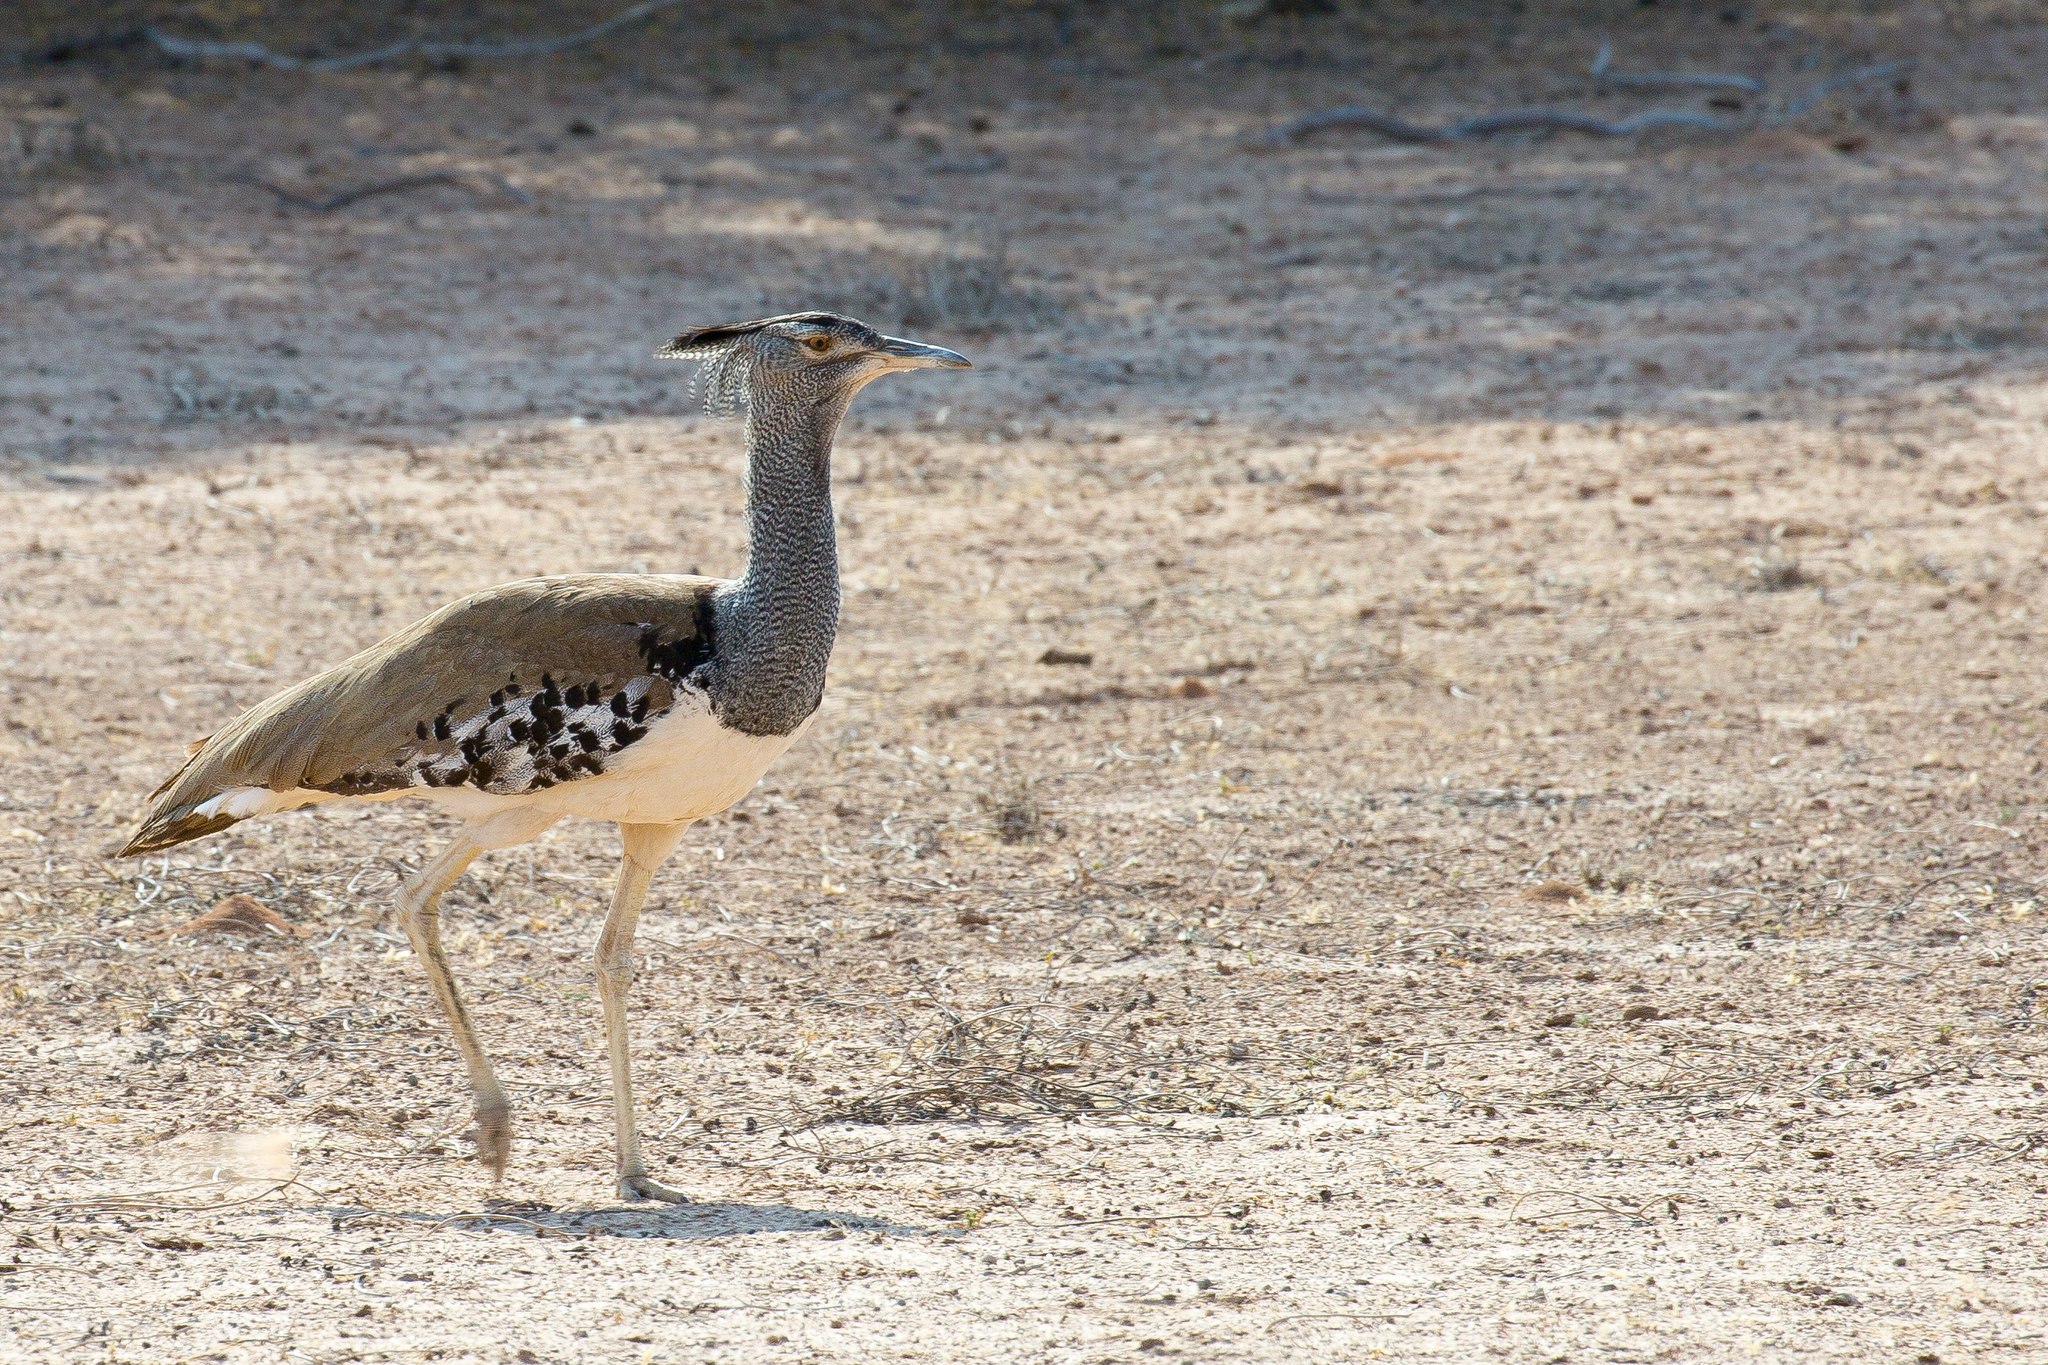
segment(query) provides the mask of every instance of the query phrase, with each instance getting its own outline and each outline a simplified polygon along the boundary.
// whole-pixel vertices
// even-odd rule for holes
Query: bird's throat
[[[749,550],[746,570],[720,604],[712,677],[714,702],[725,724],[752,734],[788,734],[813,712],[820,698],[839,616],[839,584],[830,471],[831,446],[845,407],[790,407],[749,414],[747,495]]]

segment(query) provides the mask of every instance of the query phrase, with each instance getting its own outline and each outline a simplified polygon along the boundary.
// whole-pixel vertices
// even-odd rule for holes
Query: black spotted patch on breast
[[[612,685],[596,679],[560,679],[544,673],[536,684],[511,675],[504,686],[479,703],[459,698],[413,725],[413,742],[386,761],[351,771],[319,789],[342,795],[365,795],[412,787],[440,788],[465,786],[500,795],[525,794],[606,771],[607,763],[647,734],[651,724],[674,705],[678,691],[665,676],[655,672]]]

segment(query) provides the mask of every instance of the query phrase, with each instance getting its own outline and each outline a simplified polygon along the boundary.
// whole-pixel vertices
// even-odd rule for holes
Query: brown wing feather
[[[200,744],[190,759],[154,795],[144,823],[123,854],[148,852],[225,828],[232,818],[197,814],[195,808],[230,788],[308,789],[360,795],[407,785],[446,785],[465,780],[495,791],[484,746],[507,743],[506,691],[530,708],[543,686],[556,688],[552,711],[559,736],[564,692],[585,712],[602,718],[607,739],[635,734],[635,716],[622,700],[615,719],[598,702],[632,693],[640,720],[668,705],[672,686],[710,648],[709,599],[721,580],[689,576],[580,575],[517,581],[460,600],[329,670],[259,704]],[[566,753],[567,772],[523,734],[525,774],[540,765],[536,786],[577,776],[591,760]]]

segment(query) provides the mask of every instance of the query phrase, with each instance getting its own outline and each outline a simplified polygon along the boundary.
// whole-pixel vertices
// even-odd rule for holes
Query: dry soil
[[[2042,748],[2048,342],[2048,29],[2022,9],[1950,6],[1610,9],[1544,16],[1111,14],[1024,9],[941,33],[785,8],[708,20],[691,11],[560,57],[318,73],[172,63],[129,43],[1,73],[0,569],[1,1355],[10,1361],[2048,1361]],[[460,1069],[389,909],[393,882],[447,831],[416,808],[322,808],[127,864],[109,855],[188,740],[457,594],[532,572],[739,567],[739,432],[692,413],[685,372],[648,357],[680,325],[832,305],[972,354],[977,371],[893,380],[862,397],[838,454],[846,614],[821,723],[738,809],[697,829],[655,887],[634,1010],[643,1118],[658,1171],[702,1200],[674,1211],[611,1201],[609,1103],[589,961],[616,837],[575,826],[481,863],[449,897],[452,953],[519,1108],[513,1169],[497,1190],[471,1157]],[[1543,103],[1615,116],[1661,103],[1749,122],[1751,132],[1401,145],[1358,131],[1269,146],[1264,130],[1303,111],[1360,99],[1423,120]],[[285,30],[254,5],[185,5],[164,22],[337,51],[395,29]],[[1604,26],[1620,67],[1760,73],[1765,95],[1596,85],[1585,69]],[[1785,117],[1828,74],[1897,56],[1918,64]],[[176,932],[229,896],[255,932]]]

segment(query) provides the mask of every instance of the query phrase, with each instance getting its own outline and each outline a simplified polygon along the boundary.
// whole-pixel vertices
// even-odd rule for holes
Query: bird
[[[687,1196],[650,1176],[635,1128],[626,1006],[633,978],[632,939],[651,879],[692,823],[734,806],[815,721],[838,624],[839,582],[830,464],[835,435],[856,394],[874,379],[903,370],[973,368],[957,351],[889,336],[844,314],[808,312],[685,330],[654,354],[694,363],[707,412],[745,416],[748,554],[740,576],[595,573],[521,579],[463,597],[335,666],[271,697],[191,747],[186,763],[156,790],[122,857],[154,853],[272,813],[337,802],[426,801],[460,822],[453,839],[400,884],[397,912],[467,1071],[479,1157],[502,1183],[512,1143],[511,1108],[452,975],[440,933],[440,898],[481,854],[527,842],[568,816],[615,823],[621,832],[621,862],[594,959],[611,1073],[619,1196],[682,1203]]]

